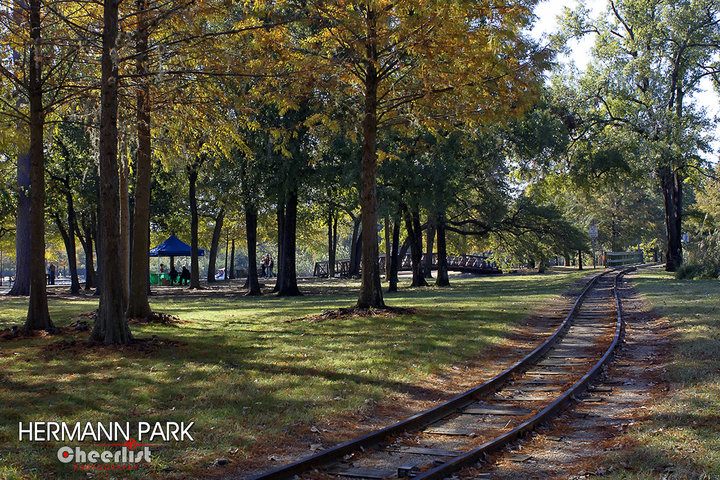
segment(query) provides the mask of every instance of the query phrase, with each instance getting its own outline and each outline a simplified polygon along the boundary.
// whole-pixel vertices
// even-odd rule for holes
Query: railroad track
[[[551,336],[528,355],[498,375],[480,385],[437,406],[393,425],[258,476],[255,480],[310,478],[378,480],[396,478],[413,478],[417,480],[440,479],[483,459],[487,453],[498,450],[552,417],[562,408],[587,390],[612,356],[621,338],[623,326],[621,301],[617,293],[617,281],[628,270],[608,271],[594,277],[586,286],[562,323]],[[598,386],[598,391],[609,391]]]

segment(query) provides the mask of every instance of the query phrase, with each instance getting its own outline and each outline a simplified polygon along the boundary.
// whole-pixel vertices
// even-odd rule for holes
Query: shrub
[[[712,279],[717,278],[720,274],[720,230],[702,232],[699,236],[695,237],[691,243],[687,247],[687,253],[688,261],[679,267],[675,274],[676,279]]]
[[[680,280],[685,279],[717,278],[716,270],[710,266],[697,263],[684,263],[675,271],[675,278]]]

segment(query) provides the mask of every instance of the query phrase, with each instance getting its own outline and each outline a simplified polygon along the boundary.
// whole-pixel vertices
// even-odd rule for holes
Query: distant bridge
[[[494,262],[489,262],[486,257],[479,255],[446,255],[447,260],[448,270],[465,273],[484,274],[501,274],[502,272]],[[341,259],[335,261],[335,275],[348,276],[350,269],[350,259]],[[313,276],[318,277],[328,277],[328,261],[315,262]],[[402,256],[398,271],[412,271],[411,253]],[[385,255],[380,255],[379,260],[380,271],[384,271],[386,263]],[[432,269],[437,271],[437,254],[432,253]],[[421,265],[425,265],[426,254],[422,255]]]

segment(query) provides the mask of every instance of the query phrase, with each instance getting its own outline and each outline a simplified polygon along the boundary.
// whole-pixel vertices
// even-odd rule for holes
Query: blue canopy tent
[[[180,240],[174,235],[172,235],[163,242],[149,251],[149,257],[170,257],[170,262],[171,268],[174,264],[174,257],[179,256],[191,256],[191,247]],[[151,283],[160,284],[160,279],[166,275],[161,274],[155,279],[153,278],[153,274],[151,274]],[[198,256],[204,256],[204,249],[198,249]]]
[[[159,245],[151,249],[149,255],[151,257],[155,257],[166,256],[170,257],[181,256],[191,256],[191,247],[180,240],[174,235],[172,235]],[[198,249],[198,256],[204,256],[204,249]]]

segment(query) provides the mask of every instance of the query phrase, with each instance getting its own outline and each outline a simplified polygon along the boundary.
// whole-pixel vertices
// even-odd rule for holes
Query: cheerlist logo
[[[131,448],[125,446],[118,450],[113,451],[109,450],[97,451],[99,450],[89,450],[79,447],[74,448],[66,446],[59,449],[57,453],[57,457],[60,462],[68,464],[73,463],[74,470],[131,470],[138,469],[140,462],[144,461],[149,463],[151,459],[151,452],[149,446],[145,446],[136,452],[134,449],[141,445],[131,439],[128,443],[135,445]]]
[[[134,426],[129,422],[110,422],[106,424],[99,422],[90,422],[69,424],[65,422],[20,422],[18,429],[19,440],[33,442],[86,443],[94,444],[94,446],[86,447],[63,445],[57,452],[57,458],[61,463],[72,464],[74,470],[137,470],[141,463],[149,463],[152,457],[151,446],[169,442],[195,441],[190,431],[194,423],[174,422],[137,422]],[[114,448],[97,448],[99,447],[116,447]]]

